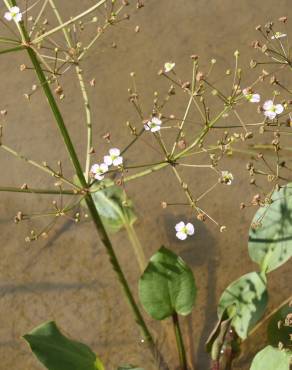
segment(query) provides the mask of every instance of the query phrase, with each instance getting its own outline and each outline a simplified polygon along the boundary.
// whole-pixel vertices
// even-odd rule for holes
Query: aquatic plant
[[[257,191],[250,203],[241,203],[242,210],[249,206],[258,208],[250,228],[248,250],[251,259],[258,264],[258,270],[247,273],[230,284],[222,294],[218,306],[218,322],[205,345],[212,359],[212,370],[232,370],[234,360],[240,352],[241,345],[265,322],[270,319],[268,334],[269,345],[256,355],[251,365],[251,370],[288,370],[291,362],[291,334],[287,333],[287,328],[291,328],[291,312],[287,311],[287,304],[292,305],[290,296],[277,309],[265,316],[268,302],[268,274],[289,260],[291,256],[291,173],[285,153],[292,149],[282,145],[281,137],[291,134],[291,91],[280,74],[291,72],[292,64],[290,45],[283,42],[289,32],[274,31],[274,23],[256,27],[265,42],[254,40],[253,47],[267,57],[267,61],[250,61],[253,69],[264,64],[277,70],[264,70],[250,83],[250,71],[245,74],[239,66],[239,51],[234,51],[234,70],[226,70],[224,77],[230,80],[229,90],[223,89],[211,80],[217,60],[212,58],[208,72],[201,71],[198,55],[191,55],[191,77],[189,81],[180,77],[178,64],[169,60],[158,73],[171,84],[164,95],[155,91],[151,110],[144,109],[136,84],[136,74],[131,72],[132,86],[129,90],[129,99],[138,114],[138,124],[127,123],[131,139],[125,148],[112,147],[108,153],[95,153],[92,131],[92,114],[82,67],[83,60],[108,28],[128,19],[129,15],[124,13],[126,7],[130,5],[128,0],[100,0],[88,9],[64,22],[53,0],[38,1],[29,8],[21,9],[15,0],[2,0],[6,7],[3,24],[9,32],[9,37],[0,37],[1,54],[20,52],[26,53],[33,67],[21,64],[21,71],[34,70],[38,81],[26,96],[29,100],[37,90],[41,90],[45,96],[75,171],[74,179],[67,176],[60,161],[56,170],[46,162],[39,163],[21,154],[5,144],[2,126],[0,148],[55,178],[54,189],[32,188],[25,183],[21,188],[2,186],[0,191],[28,194],[44,194],[59,197],[47,214],[52,220],[39,231],[32,230],[25,240],[31,242],[48,235],[57,221],[66,216],[76,223],[89,216],[108,254],[110,263],[136,321],[155,361],[157,368],[172,369],[165,359],[146,322],[115,252],[110,235],[125,227],[135,252],[141,272],[139,283],[139,299],[146,313],[155,321],[172,320],[181,370],[190,369],[179,318],[191,314],[195,304],[197,289],[192,271],[182,258],[162,245],[147,263],[134,226],[137,217],[125,186],[127,182],[155,173],[168,166],[187,200],[183,202],[161,200],[162,208],[181,206],[191,210],[192,217],[202,222],[209,220],[223,233],[227,227],[201,206],[201,200],[212,195],[218,187],[227,185],[236,186],[236,177],[221,164],[226,157],[232,158],[238,152],[254,158],[246,166],[251,184]],[[62,333],[54,322],[46,322],[24,336],[39,361],[50,370],[104,370],[104,364],[88,346],[68,338]],[[87,140],[84,167],[73,143],[57,101],[66,98],[62,86],[62,76],[70,69],[75,70],[84,105]],[[147,136],[154,142],[158,160],[152,163],[127,163],[136,160],[128,155],[130,148]],[[182,168],[192,171],[212,171],[215,180],[201,194],[197,194],[181,172]],[[172,230],[182,242],[196,233],[192,222],[177,220]],[[260,116],[259,122],[244,121],[243,115],[246,104],[258,104],[264,102],[258,109]],[[167,113],[167,108],[174,97],[186,99],[184,116]],[[58,22],[56,27],[50,28],[47,21],[40,22],[47,7],[51,7]],[[95,24],[95,31],[86,45],[80,40],[78,30],[82,31],[90,24]],[[277,89],[270,95],[258,94],[258,86],[268,81]],[[33,215],[19,211],[15,218],[15,223],[33,219]],[[54,35],[63,33],[66,47],[60,47]],[[101,6],[106,15],[102,22],[94,15]],[[257,184],[259,176],[266,180],[268,189]],[[132,365],[121,365],[118,369],[142,369]],[[39,7],[37,17],[28,16],[34,7]],[[282,17],[277,25],[287,26],[287,17]],[[136,1],[136,9],[143,9],[143,1]],[[268,144],[261,144],[260,136],[268,140]],[[268,161],[263,151],[270,152]],[[110,141],[110,132],[103,139]],[[1,117],[6,117],[7,113],[4,109]],[[220,129],[224,133],[218,141]],[[196,109],[191,118],[191,107]],[[64,202],[64,196],[71,200]]]

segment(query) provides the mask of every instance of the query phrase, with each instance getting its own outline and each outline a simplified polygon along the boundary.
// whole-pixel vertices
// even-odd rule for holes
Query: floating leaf
[[[126,194],[122,187],[114,185],[108,186],[110,181],[108,180],[104,180],[103,183],[106,187],[100,190],[94,191],[100,188],[100,184],[95,186],[91,187],[93,201],[100,216],[104,225],[108,232],[113,233],[117,232],[125,226],[129,225],[133,225],[137,218],[134,212],[133,207],[132,201],[127,198]],[[76,176],[74,176],[74,183],[79,184],[79,182]],[[82,205],[86,207],[86,204],[83,200]]]
[[[252,260],[261,266],[262,271],[270,272],[285,263],[292,255],[292,185],[281,188],[280,191],[275,191],[272,196],[272,204],[259,208],[253,219],[249,234],[249,245],[248,243],[249,254]]]
[[[266,278],[261,274],[254,271],[243,276],[229,285],[223,293],[220,299],[218,309],[218,316],[220,318],[224,311],[227,310],[228,315],[232,320],[232,325],[240,338],[244,339],[247,337],[248,333],[261,318],[265,310],[267,304],[268,298],[266,286]]]
[[[286,304],[277,311],[272,317],[269,322],[268,327],[268,338],[269,344],[273,345],[277,348],[280,342],[283,346],[283,347],[292,350],[291,326],[292,328],[292,307]]]
[[[139,294],[142,305],[151,317],[157,320],[161,320],[170,316],[175,313],[182,315],[188,315],[191,311],[195,300],[196,292],[196,288],[193,273],[181,258],[171,251],[162,246],[152,257],[148,265],[139,281]]]
[[[291,356],[291,352],[290,354],[286,351],[275,348],[271,346],[267,346],[257,354],[253,360],[250,370],[289,370],[290,366]]]
[[[49,370],[105,370],[101,362],[96,356],[95,354],[89,347],[82,343],[69,339],[62,334],[54,322],[47,322],[34,329],[28,334],[24,335],[24,339],[28,342],[33,352],[40,362]]]

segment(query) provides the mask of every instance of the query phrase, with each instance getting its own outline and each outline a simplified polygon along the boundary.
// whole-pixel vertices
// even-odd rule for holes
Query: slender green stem
[[[82,70],[78,62],[76,62],[75,67],[76,74],[78,79],[83,100],[84,104],[86,117],[87,133],[87,144],[86,155],[85,174],[85,178],[87,182],[89,181],[90,161],[90,153],[92,146],[92,121],[91,112],[88,95],[83,77]],[[53,10],[60,25],[64,23],[60,14],[53,0],[48,0]],[[69,48],[72,48],[73,46],[70,36],[67,30],[67,28],[63,28],[62,30],[66,41]]]
[[[191,144],[186,148],[180,152],[175,156],[174,155],[174,159],[178,159],[180,158],[190,151],[192,149],[199,144],[209,131],[214,125],[227,111],[231,109],[229,106],[226,106],[208,125],[204,128],[199,136],[194,140],[192,144]]]
[[[15,39],[12,39],[4,37],[0,37],[0,43],[9,44],[16,45],[20,45],[20,41]]]
[[[62,191],[58,190],[48,189],[30,188],[26,188],[20,189],[22,188],[4,186],[0,186],[0,192],[9,192],[34,194],[38,194],[57,195],[79,195],[77,191],[72,190],[62,189]]]
[[[102,242],[105,247],[112,266],[122,286],[127,301],[131,308],[135,318],[136,322],[140,327],[144,337],[153,355],[159,362],[163,369],[168,369],[161,354],[156,347],[154,340],[146,324],[135,300],[129,286],[115,253],[111,242],[95,206],[92,196],[88,191],[84,199],[86,203],[98,234]],[[22,22],[20,22],[21,32],[25,39],[25,43],[28,55],[35,69],[38,78],[48,102],[63,139],[81,185],[85,189],[87,189],[87,184],[74,146],[72,142],[61,113],[53,95],[45,75],[42,69],[36,54],[30,46],[30,41],[26,30]],[[15,6],[17,1],[13,0]],[[63,27],[59,27],[61,30]]]
[[[49,0],[45,0],[37,16],[34,21],[33,25],[29,34],[29,36],[30,38],[37,25],[47,5],[48,1]]]
[[[90,41],[88,45],[83,48],[83,50],[78,57],[78,61],[81,61],[85,55],[92,47],[102,34],[103,34],[107,27],[108,27],[113,24],[111,23],[106,20],[106,22],[102,28],[103,32],[98,32],[96,36]],[[115,12],[115,16],[116,16],[122,11],[125,6],[126,5],[121,5]]]
[[[75,67],[77,75],[84,104],[85,110],[86,119],[87,133],[87,139],[86,156],[85,173],[85,177],[87,182],[89,181],[90,161],[90,155],[91,149],[93,145],[92,140],[92,122],[91,111],[88,97],[87,92],[82,73],[82,71],[78,63]]]
[[[141,273],[142,272],[145,270],[146,264],[145,254],[144,253],[143,248],[138,237],[133,225],[131,224],[126,224],[125,226],[128,234],[129,239],[133,247],[134,252],[136,256],[140,269]]]
[[[179,131],[177,135],[177,137],[174,143],[171,153],[171,155],[173,155],[177,146],[177,144],[179,140],[180,139],[184,124],[188,116],[192,101],[193,101],[193,92],[192,92],[188,102],[187,107],[185,111],[185,113],[181,123],[179,127]]]
[[[59,179],[59,180],[64,182],[76,189],[77,191],[81,190],[79,187],[69,180],[65,178],[48,167],[49,166],[42,165],[33,160],[32,160],[17,152],[11,148],[1,143],[0,144],[0,148],[1,148],[12,155],[20,159],[37,168]]]
[[[173,323],[176,340],[180,364],[180,370],[188,370],[186,355],[185,348],[181,331],[179,323],[179,319],[177,314],[175,312],[172,316]]]
[[[52,29],[38,37],[33,40],[32,41],[33,44],[36,44],[40,42],[47,37],[78,21],[79,20],[95,11],[97,9],[107,1],[105,0],[100,0],[100,1],[90,8],[83,12],[60,25]]]
[[[4,49],[0,49],[0,54],[4,54],[8,53],[13,52],[24,50],[24,48],[21,44],[20,46],[18,46],[11,48]]]
[[[59,26],[62,26],[64,23],[58,10],[53,0],[49,0],[50,5],[55,14],[56,17],[59,23]],[[66,27],[63,27],[62,30],[63,33],[67,43],[68,47],[72,47],[72,44],[71,39]]]

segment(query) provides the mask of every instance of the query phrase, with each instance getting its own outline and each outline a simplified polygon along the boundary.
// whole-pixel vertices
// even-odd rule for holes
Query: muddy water
[[[109,265],[105,252],[89,222],[81,222],[77,227],[68,220],[60,221],[47,240],[27,245],[23,239],[35,225],[41,226],[42,222],[38,219],[32,224],[14,225],[11,220],[19,209],[26,213],[46,211],[54,198],[35,195],[22,196],[0,193],[1,256],[0,263],[0,369],[14,369],[35,370],[40,368],[19,336],[46,320],[56,320],[66,333],[90,345],[102,357],[109,370],[123,363],[134,363],[148,369],[154,368],[152,362],[140,341],[140,336]],[[222,65],[230,66],[233,52],[237,49],[250,54],[249,43],[255,36],[254,25],[289,13],[290,0],[232,1],[228,0],[149,0],[146,7],[134,15],[130,21],[110,30],[100,41],[99,48],[93,51],[84,63],[85,79],[96,78],[96,87],[90,90],[90,99],[95,118],[94,140],[98,159],[108,148],[100,136],[110,130],[114,146],[122,147],[130,140],[124,126],[127,120],[138,123],[135,113],[127,100],[130,71],[136,71],[138,88],[142,91],[146,111],[150,113],[153,90],[166,87],[157,76],[157,71],[165,60],[175,60],[184,79],[190,77],[190,54],[198,54],[205,64],[213,57]],[[170,246],[191,265],[199,288],[196,306],[191,317],[182,320],[190,355],[190,362],[195,369],[208,369],[208,358],[204,351],[204,342],[216,320],[216,303],[225,286],[240,275],[254,269],[247,253],[247,232],[253,211],[238,212],[238,203],[250,198],[253,193],[246,178],[238,172],[238,163],[242,163],[243,158],[228,163],[228,168],[236,175],[236,186],[220,190],[204,201],[204,206],[214,218],[227,225],[228,232],[220,234],[212,224],[196,223],[197,235],[182,244],[174,238],[173,225],[178,220],[191,217],[184,208],[161,210],[160,200],[184,201],[183,195],[170,170],[127,184],[128,192],[134,201],[139,218],[137,230],[148,258],[162,244]],[[5,128],[5,142],[17,150],[39,161],[46,161],[53,166],[58,159],[63,161],[67,176],[71,176],[70,165],[45,101],[40,93],[35,94],[29,103],[22,97],[35,81],[32,73],[19,73],[19,64],[30,62],[18,54],[1,56],[1,108],[9,111]],[[63,84],[66,97],[61,105],[70,131],[80,153],[84,153],[85,130],[82,125],[83,115],[76,78],[72,70],[64,77]],[[1,151],[1,185],[52,186],[54,180]],[[136,293],[138,271],[133,254],[125,234],[120,233],[113,237],[115,248],[132,286]],[[277,289],[270,302],[270,309],[288,294],[287,276],[289,269],[288,264],[271,275],[270,289]],[[199,193],[210,180],[206,174],[196,171],[188,175],[188,180]],[[143,159],[153,160],[154,156],[146,145],[131,149],[132,162],[143,153]],[[81,2],[68,2],[61,3],[65,16],[77,14]],[[172,364],[177,364],[173,337],[163,349]],[[181,99],[171,106],[174,113],[183,111]],[[248,368],[248,355],[239,360],[238,368]],[[256,351],[256,337],[249,348],[251,355]],[[82,1],[82,9],[92,5],[94,1]],[[136,25],[140,26],[140,33],[133,32]],[[110,47],[114,41],[118,48]],[[245,64],[250,57],[243,57]]]

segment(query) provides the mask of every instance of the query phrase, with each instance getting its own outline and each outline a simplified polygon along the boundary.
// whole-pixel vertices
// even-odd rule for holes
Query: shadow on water
[[[192,269],[196,280],[198,289],[201,290],[198,281],[202,281],[202,277],[196,278],[197,269],[205,266],[207,271],[205,278],[206,280],[206,288],[207,295],[204,299],[205,303],[202,317],[203,321],[201,332],[200,334],[194,326],[192,314],[186,317],[186,320],[188,344],[190,355],[191,365],[193,369],[199,368],[203,368],[207,369],[209,364],[209,357],[205,350],[205,343],[217,319],[216,306],[216,273],[218,257],[218,253],[216,247],[216,242],[204,223],[191,220],[195,227],[196,232],[194,237],[189,238],[183,242],[181,249],[176,251]],[[179,220],[185,220],[185,214],[174,215],[169,213],[163,218],[164,227],[169,245],[179,244],[173,233],[173,226]],[[196,346],[195,336],[199,336],[199,342]],[[197,352],[195,349],[197,346]],[[196,310],[196,305],[194,311]]]
[[[0,284],[0,296],[2,297],[7,295],[20,294],[29,294],[32,292],[40,292],[61,291],[87,289],[94,291],[97,291],[97,285],[100,289],[100,283],[96,281],[85,283],[66,283],[58,282],[54,283],[50,282],[42,282],[34,282],[23,284]]]
[[[59,227],[54,229],[54,231],[50,236],[49,238],[45,243],[39,250],[37,254],[32,258],[30,260],[28,264],[24,267],[24,271],[28,270],[29,269],[38,261],[41,256],[46,250],[50,248],[55,247],[58,245],[57,243],[60,237],[65,233],[71,230],[75,224],[72,220],[67,220]]]

